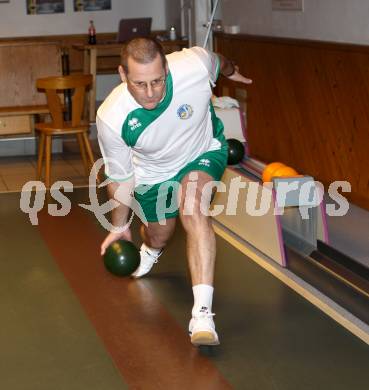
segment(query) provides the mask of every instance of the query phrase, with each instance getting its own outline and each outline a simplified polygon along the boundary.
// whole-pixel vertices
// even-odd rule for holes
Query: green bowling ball
[[[228,146],[228,165],[234,165],[239,163],[243,160],[245,153],[244,145],[239,140],[235,139],[229,139],[227,140]]]
[[[127,276],[131,275],[138,267],[140,263],[140,255],[139,251],[133,243],[125,240],[119,240],[114,242],[107,248],[103,258],[104,258],[104,264],[107,270],[113,274],[120,277]]]

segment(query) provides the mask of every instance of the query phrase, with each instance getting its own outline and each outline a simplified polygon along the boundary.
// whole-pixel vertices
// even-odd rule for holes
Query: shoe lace
[[[207,312],[201,312],[199,313],[195,313],[197,314],[193,316],[193,318],[200,319],[210,318],[215,316],[216,315],[215,313]]]
[[[145,253],[153,259],[153,264],[157,264],[159,261],[159,257],[162,253],[162,251],[157,255],[153,255],[153,254],[146,250],[145,249]]]
[[[207,312],[199,312],[192,316],[189,327],[189,334],[192,335],[192,330],[193,332],[192,326],[194,325],[193,321],[203,321],[207,322],[209,318],[211,318],[215,316],[215,313]]]

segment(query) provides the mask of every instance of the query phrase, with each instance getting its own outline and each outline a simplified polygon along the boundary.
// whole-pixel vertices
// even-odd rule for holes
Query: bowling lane
[[[214,349],[202,349],[201,353],[209,358],[235,388],[242,389],[343,389],[366,389],[369,378],[369,347],[314,306],[237,250],[222,238],[217,236],[217,257],[215,299],[214,306],[216,326],[221,338],[221,345]],[[179,229],[150,278],[142,280],[146,287],[152,290],[185,330],[188,322],[192,303],[190,287],[186,274],[186,265],[184,256],[185,244],[183,232]]]
[[[98,225],[93,215],[79,207],[72,207],[72,211],[67,216],[60,218],[51,217],[45,213],[41,214],[39,229],[51,254],[83,306],[90,320],[129,387],[141,389],[183,389],[196,388],[227,389],[231,386],[210,360],[200,354],[189,342],[187,334],[156,297],[154,292],[145,287],[144,283],[128,278],[119,278],[106,271],[99,253],[99,247],[106,233]],[[59,238],[63,236],[63,243]]]
[[[236,388],[262,389],[294,389],[329,388],[346,389],[351,387],[359,389],[366,387],[369,376],[367,369],[369,362],[369,347],[335,322],[303,298],[237,250],[222,238],[217,236],[217,259],[215,301],[214,308],[216,315],[215,319],[221,338],[221,345],[217,348],[203,348],[198,351],[187,349],[188,341],[186,333],[192,302],[192,296],[185,258],[185,238],[182,229],[178,228],[174,237],[150,276],[134,282],[138,289],[145,292],[141,305],[149,299],[153,302],[160,303],[171,319],[171,325],[174,318],[182,330],[186,343],[181,345],[183,356],[193,360],[198,353],[214,365],[231,385]],[[161,320],[151,318],[154,308],[150,312],[145,309],[143,315],[149,319],[146,333]],[[139,224],[135,223],[133,227],[137,241]],[[194,385],[197,372],[189,370]],[[162,331],[159,330],[158,338],[162,338]],[[215,378],[214,371],[208,378]],[[165,324],[169,321],[166,316]],[[174,354],[170,359],[174,361]]]
[[[128,388],[86,315],[77,298],[73,293],[40,235],[38,228],[31,225],[26,215],[19,210],[19,193],[0,194],[0,234],[1,240],[0,263],[0,311],[1,315],[0,338],[0,368],[1,388],[9,390],[25,389],[32,390],[69,389],[67,390],[94,389],[123,389]],[[60,236],[58,239],[62,247],[69,243]]]
[[[45,257],[45,263],[55,260],[71,288],[61,294],[67,302],[74,302],[76,295],[88,318],[130,388],[199,388],[224,389],[233,387],[239,389],[329,389],[366,388],[368,381],[369,348],[317,309],[234,248],[221,237],[217,237],[218,257],[216,276],[215,310],[217,327],[221,337],[221,346],[214,348],[198,349],[191,346],[186,331],[192,303],[192,297],[185,258],[185,242],[183,231],[179,229],[150,277],[136,281],[116,278],[105,271],[98,253],[99,244],[105,234],[92,214],[75,206],[67,217],[50,217],[45,212],[41,215],[38,229],[44,240],[38,255]],[[30,236],[30,231],[35,231],[20,212],[14,199],[9,204],[9,197],[6,202],[13,207],[1,207],[1,216],[15,214],[13,234],[20,225],[20,234]],[[86,197],[86,190],[76,191],[67,195],[76,204]],[[74,382],[66,361],[65,382]],[[70,355],[78,353],[79,343],[74,343],[69,350]],[[64,326],[72,326],[74,319],[66,317]],[[54,310],[52,305],[46,306],[46,312]],[[137,238],[138,223],[133,227]],[[23,352],[19,347],[18,355],[23,357]],[[115,389],[106,385],[99,388]],[[64,368],[64,362],[60,360],[60,367]],[[7,296],[5,304],[12,298]],[[33,299],[27,305],[33,306]],[[11,254],[11,247],[6,251]]]

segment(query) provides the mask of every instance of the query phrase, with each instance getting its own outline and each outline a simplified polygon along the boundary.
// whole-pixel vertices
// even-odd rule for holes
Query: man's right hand
[[[114,242],[121,239],[129,241],[132,241],[132,234],[130,229],[128,229],[121,233],[118,233],[110,232],[105,239],[101,245],[101,256],[103,256],[108,246],[112,244]]]

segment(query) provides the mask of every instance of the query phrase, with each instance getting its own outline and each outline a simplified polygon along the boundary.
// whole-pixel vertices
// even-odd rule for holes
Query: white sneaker
[[[215,330],[215,325],[213,319],[214,313],[209,313],[206,308],[202,308],[199,313],[193,314],[192,318],[189,324],[189,334],[191,339],[191,343],[196,346],[205,345],[218,345],[220,344],[218,336]]]
[[[146,249],[141,247],[140,252],[140,264],[136,271],[130,275],[134,278],[139,278],[143,276],[149,272],[152,268],[154,264],[158,263],[158,259],[160,255],[161,255],[163,251],[162,251],[157,255],[154,254],[150,252]]]

